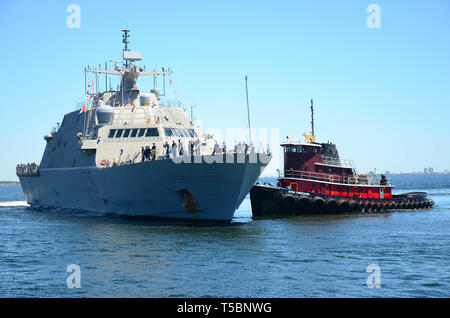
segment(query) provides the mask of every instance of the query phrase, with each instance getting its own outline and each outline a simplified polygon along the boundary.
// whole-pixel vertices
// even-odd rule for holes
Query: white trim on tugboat
[[[388,187],[393,188],[396,186],[388,184],[384,185],[380,185],[374,184],[375,185],[367,184],[345,183],[339,183],[327,181],[314,180],[301,178],[293,177],[281,177],[280,180],[284,179],[285,180],[297,180],[308,181],[316,183],[318,182],[321,183],[337,185],[349,186],[356,187],[361,187],[359,186],[366,187],[376,187],[383,188]]]

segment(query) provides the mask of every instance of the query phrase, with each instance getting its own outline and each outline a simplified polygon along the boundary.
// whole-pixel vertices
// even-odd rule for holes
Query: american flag
[[[92,83],[91,85],[88,81],[86,95],[85,101],[82,108],[79,113],[80,114],[81,114],[87,111],[87,106],[89,106],[92,102],[93,104],[94,87],[94,83],[92,79]]]

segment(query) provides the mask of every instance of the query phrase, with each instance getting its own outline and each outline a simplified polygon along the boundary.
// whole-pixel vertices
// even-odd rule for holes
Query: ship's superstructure
[[[76,110],[65,115],[63,121],[49,134],[44,137],[47,143],[40,165],[17,165],[17,172],[28,203],[33,207],[45,207],[97,211],[119,214],[143,215],[174,218],[229,221],[255,181],[268,163],[267,155],[263,161],[256,155],[256,160],[250,160],[250,154],[227,152],[189,117],[181,103],[163,103],[161,97],[165,95],[165,80],[172,75],[171,69],[149,72],[138,66],[137,61],[141,60],[141,53],[128,50],[130,30],[124,29],[123,66],[116,62],[114,70],[86,69],[85,75],[93,74],[95,79],[86,81],[86,101],[78,106]],[[100,92],[98,82],[99,76],[121,76],[119,89]],[[137,84],[139,76],[154,76],[154,87],[148,92],[141,90]],[[160,92],[157,83],[157,76],[163,76],[164,93]]]

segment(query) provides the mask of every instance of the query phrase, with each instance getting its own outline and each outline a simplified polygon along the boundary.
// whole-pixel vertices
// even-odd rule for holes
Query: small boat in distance
[[[398,194],[391,193],[394,186],[391,181],[382,174],[380,178],[373,173],[365,174],[357,173],[353,161],[340,158],[335,144],[329,142],[325,143],[316,142],[314,131],[314,115],[313,103],[311,99],[311,118],[312,130],[310,135],[304,134],[306,140],[302,142],[289,139],[281,144],[284,154],[284,172],[279,172],[277,186],[257,183],[250,191],[250,195],[253,218],[310,214],[330,214],[386,211],[412,209],[424,209],[432,207],[434,203],[425,192]]]

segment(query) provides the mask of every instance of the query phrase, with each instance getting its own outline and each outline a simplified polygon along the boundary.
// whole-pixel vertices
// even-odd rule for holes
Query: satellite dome
[[[97,118],[99,125],[103,125],[111,123],[113,119],[115,113],[113,107],[106,105],[100,104],[100,105],[97,109],[96,107],[96,112]]]

